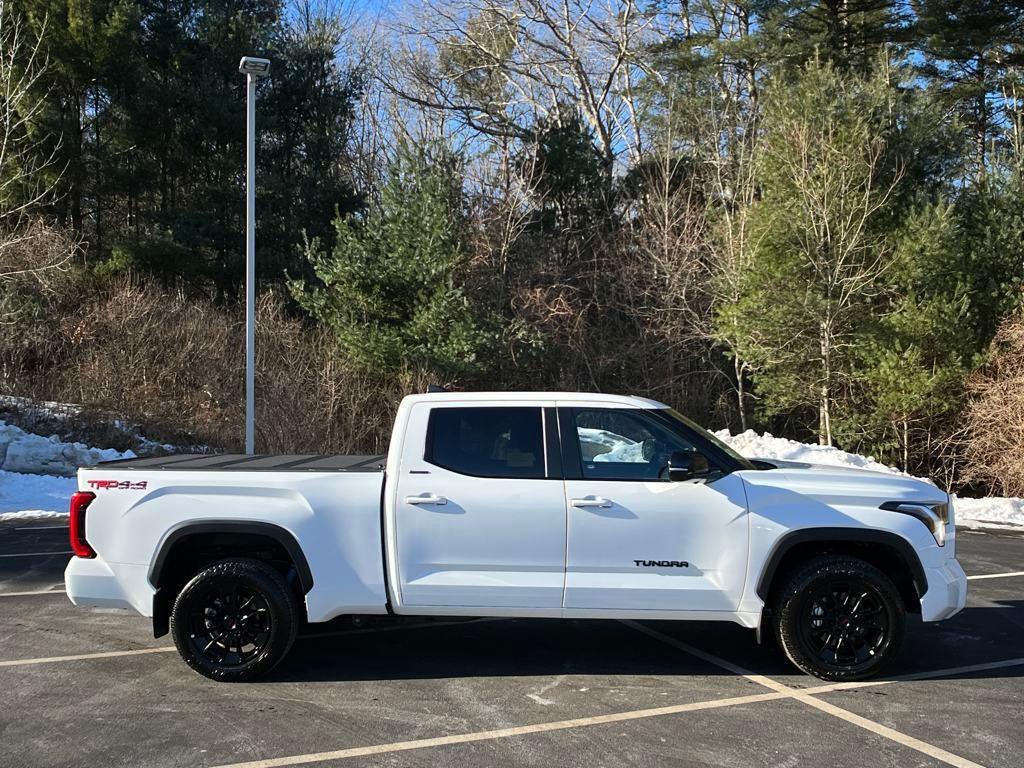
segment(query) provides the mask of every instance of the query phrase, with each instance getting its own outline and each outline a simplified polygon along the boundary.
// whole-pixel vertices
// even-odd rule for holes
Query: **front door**
[[[670,483],[667,477],[668,456],[674,451],[692,451],[700,441],[681,423],[664,412],[641,409],[560,408],[565,463],[568,524],[566,585],[564,603],[565,608],[675,611],[736,611],[746,576],[748,524],[742,479],[715,469],[706,479]]]
[[[421,402],[412,409],[406,435],[426,435],[426,440],[405,440],[395,501],[401,603],[408,606],[495,607],[561,609],[564,586],[566,516],[553,402],[482,402],[471,406]]]

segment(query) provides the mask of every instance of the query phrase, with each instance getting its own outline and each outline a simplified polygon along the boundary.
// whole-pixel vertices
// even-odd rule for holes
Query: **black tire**
[[[784,583],[773,605],[773,623],[778,642],[789,659],[803,671],[821,679],[833,681],[850,681],[863,679],[879,673],[900,650],[905,633],[906,615],[902,599],[896,586],[880,569],[854,557],[836,555],[817,557],[797,568]]]
[[[231,559],[217,562],[204,569],[188,582],[176,598],[171,614],[170,630],[179,653],[188,665],[204,676],[221,682],[245,682],[266,674],[284,658],[294,641],[301,618],[299,600],[279,572],[258,560]]]

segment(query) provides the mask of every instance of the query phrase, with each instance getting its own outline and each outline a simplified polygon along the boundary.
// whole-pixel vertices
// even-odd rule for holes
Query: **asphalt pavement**
[[[122,611],[75,608],[61,591],[63,569],[69,556],[66,529],[56,524],[0,523],[0,766],[225,766],[263,768],[290,765],[357,766],[748,766],[985,766],[1019,768],[1024,747],[1024,535],[960,531],[957,556],[971,579],[967,609],[946,622],[925,625],[912,620],[904,650],[887,677],[862,684],[830,685],[796,672],[772,645],[757,646],[753,632],[727,624],[660,622],[498,620],[395,620],[356,625],[346,620],[310,628],[269,678],[258,683],[227,685],[201,678],[182,664],[167,637],[153,639],[149,620]]]

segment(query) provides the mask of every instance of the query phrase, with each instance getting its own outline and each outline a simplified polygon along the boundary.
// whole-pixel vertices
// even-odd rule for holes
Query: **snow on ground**
[[[0,521],[55,518],[67,516],[70,496],[77,488],[76,478],[17,473],[0,470]]]
[[[975,499],[955,497],[954,507],[956,523],[968,528],[983,527],[1015,527],[1024,526],[1024,499],[1019,498],[988,497]]]
[[[78,443],[63,442],[56,436],[47,437],[27,432],[15,426],[0,422],[0,471],[73,477],[80,466],[93,466],[102,461],[136,457],[133,451],[122,452],[112,449],[101,449]]]
[[[802,443],[792,440],[775,437],[769,433],[759,434],[751,430],[732,436],[728,429],[715,432],[717,436],[747,458],[775,459],[836,466],[844,466],[893,474],[906,474],[895,468],[884,465],[872,458],[846,452],[833,447]],[[1024,499],[1018,498],[989,497],[977,499],[955,497],[955,517],[957,524],[967,527],[977,527],[1024,526]]]

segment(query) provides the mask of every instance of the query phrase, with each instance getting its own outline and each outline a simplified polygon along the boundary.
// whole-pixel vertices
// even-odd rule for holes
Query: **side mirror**
[[[698,452],[676,451],[671,454],[668,464],[668,479],[672,482],[679,482],[709,474],[710,469],[706,457]]]

